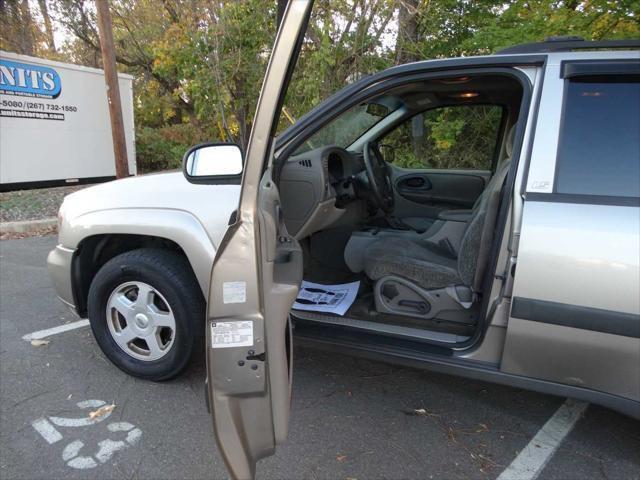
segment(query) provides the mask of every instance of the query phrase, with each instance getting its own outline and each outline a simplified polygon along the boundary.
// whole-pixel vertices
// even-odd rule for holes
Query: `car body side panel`
[[[533,315],[511,314],[501,368],[505,372],[591,388],[640,401],[640,339],[636,332],[640,326],[640,209],[636,207],[527,201],[524,210],[513,296],[515,302],[530,298],[545,305],[558,305],[556,318],[546,318],[538,313]],[[595,312],[591,321],[586,314],[579,315],[571,322],[567,322],[572,311]],[[620,324],[625,335],[611,334],[613,321]]]
[[[237,208],[240,191],[240,185],[197,185],[188,183],[181,172],[168,172],[164,173],[143,175],[110,182],[83,189],[66,197],[61,209],[61,216],[65,222],[77,223],[76,218],[97,211],[111,211],[110,221],[114,224],[121,222],[132,223],[122,217],[127,216],[130,209],[161,210],[168,212],[187,212],[201,224],[216,250],[224,234],[232,211]],[[150,217],[140,222],[147,230],[154,225],[160,230],[172,224],[167,216],[159,220],[167,223],[153,223],[154,218]],[[87,236],[95,232],[75,232],[70,235],[75,238]],[[75,248],[76,244],[62,243],[66,248]],[[62,225],[61,233],[66,235],[67,225]],[[83,226],[83,231],[89,227]]]
[[[75,311],[75,307],[71,277],[71,267],[74,250],[66,248],[61,245],[57,245],[49,254],[47,258],[47,265],[50,276],[58,297],[65,305]]]
[[[81,241],[91,236],[115,234],[127,234],[153,236],[170,240],[179,245],[185,253],[193,270],[204,295],[208,296],[211,269],[216,252],[213,242],[199,220],[190,213],[179,210],[144,208],[127,208],[125,209],[112,209],[93,211],[74,218],[65,219],[61,229],[59,241],[66,249],[75,249]]]
[[[561,63],[566,60],[601,60],[638,58],[637,52],[601,52],[549,53],[530,161],[522,183],[525,191],[518,198],[524,200],[521,220],[515,224],[520,231],[510,314],[501,365],[503,372],[586,388],[623,397],[638,402],[640,397],[640,209],[637,203],[608,201],[586,195],[569,198],[553,193],[565,82],[561,75]]]
[[[529,376],[534,372],[536,378],[560,382],[565,384],[594,389],[634,400],[640,401],[640,339],[629,337],[515,318],[510,318],[509,333],[502,368],[503,372]],[[536,356],[517,354],[518,351],[534,351]]]
[[[514,296],[636,314],[640,313],[640,209],[636,207],[526,201],[519,250],[516,279],[521,276],[526,277],[526,282],[516,282]]]

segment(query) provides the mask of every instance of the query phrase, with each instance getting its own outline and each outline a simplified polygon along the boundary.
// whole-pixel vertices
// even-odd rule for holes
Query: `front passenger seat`
[[[502,161],[481,195],[476,201],[465,227],[457,258],[445,256],[431,245],[400,237],[387,237],[369,245],[363,255],[364,270],[368,277],[376,281],[375,290],[376,309],[380,312],[431,318],[435,317],[468,323],[471,318],[465,309],[470,307],[481,289],[483,277],[491,248],[502,188],[510,166],[515,130],[514,125],[507,136],[505,146],[506,158]]]

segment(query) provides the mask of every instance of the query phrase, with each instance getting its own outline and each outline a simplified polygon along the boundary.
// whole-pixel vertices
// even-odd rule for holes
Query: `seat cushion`
[[[456,260],[442,255],[431,249],[428,245],[397,237],[390,237],[381,239],[369,245],[366,249],[363,256],[365,274],[374,281],[388,275],[395,275],[412,281],[422,288],[429,289],[439,288],[462,283],[457,273]]]
[[[427,231],[436,220],[430,218],[424,217],[401,217],[402,222],[415,230],[420,231]]]

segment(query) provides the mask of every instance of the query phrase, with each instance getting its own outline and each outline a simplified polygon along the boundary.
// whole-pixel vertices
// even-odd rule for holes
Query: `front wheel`
[[[95,276],[89,291],[88,310],[91,327],[98,344],[107,357],[119,368],[133,376],[156,381],[168,380],[180,374],[186,367],[196,346],[203,342],[204,332],[205,303],[199,286],[186,259],[177,253],[167,250],[144,248],[123,253],[108,261]]]

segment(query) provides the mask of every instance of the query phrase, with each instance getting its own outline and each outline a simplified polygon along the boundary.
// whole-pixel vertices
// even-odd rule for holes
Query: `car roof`
[[[309,125],[313,120],[327,111],[337,102],[390,77],[418,74],[425,70],[449,69],[459,67],[496,67],[556,64],[568,60],[640,59],[640,50],[632,50],[640,47],[640,40],[590,42],[570,37],[570,41],[561,36],[561,39],[511,47],[501,50],[497,54],[489,55],[423,60],[390,67],[374,74],[367,75],[333,94],[300,118],[277,137],[275,147],[277,152]],[[553,49],[548,43],[553,43]]]
[[[554,36],[546,38],[543,42],[533,42],[516,45],[502,49],[496,53],[496,55],[525,53],[538,53],[567,52],[581,50],[589,50],[636,49],[640,48],[640,40],[636,39],[610,40],[588,41],[581,37],[577,36]]]

